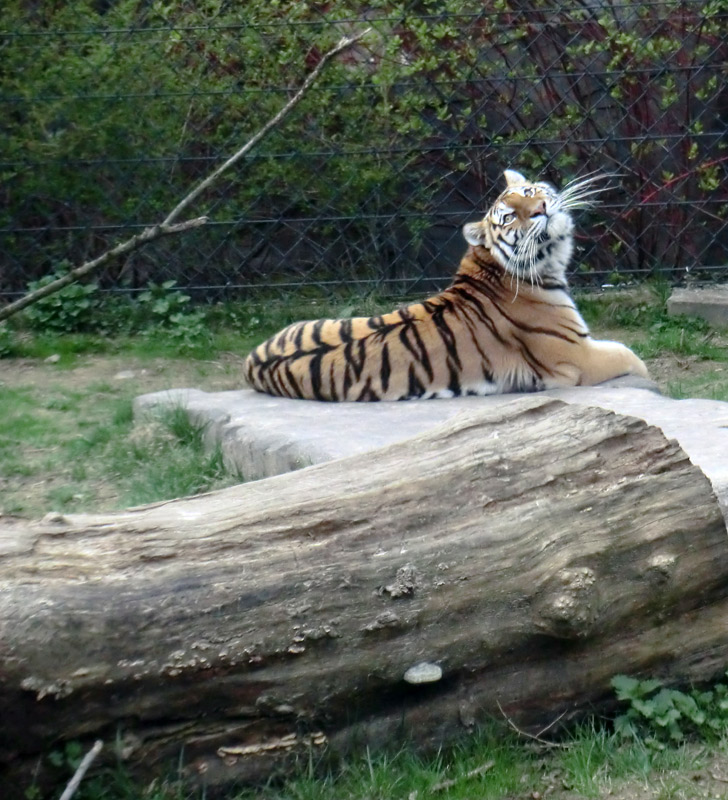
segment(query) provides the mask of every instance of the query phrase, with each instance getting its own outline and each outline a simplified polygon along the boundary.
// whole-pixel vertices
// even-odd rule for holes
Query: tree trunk
[[[295,755],[407,739],[422,747],[447,743],[488,715],[504,715],[527,727],[609,704],[609,680],[617,673],[658,675],[672,682],[713,678],[728,661],[728,547],[725,523],[708,480],[660,430],[634,418],[533,396],[496,409],[466,413],[420,437],[373,452],[201,496],[103,515],[49,516],[37,523],[0,519],[0,762],[22,795],[22,776],[58,741],[120,738],[119,750],[134,770],[151,774],[183,753],[187,772],[212,786],[268,776]]]

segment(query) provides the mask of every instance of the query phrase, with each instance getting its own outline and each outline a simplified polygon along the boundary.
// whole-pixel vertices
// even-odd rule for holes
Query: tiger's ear
[[[503,173],[508,187],[519,186],[528,183],[528,180],[520,173],[514,170],[507,169]]]
[[[482,222],[467,223],[463,228],[463,234],[468,244],[475,246],[484,245],[486,241],[485,229]]]

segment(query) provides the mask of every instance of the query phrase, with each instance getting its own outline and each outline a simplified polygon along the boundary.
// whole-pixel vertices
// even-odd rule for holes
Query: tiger
[[[518,170],[504,170],[506,187],[480,221],[464,225],[463,234],[468,246],[450,286],[428,299],[377,316],[305,321],[291,324],[255,348],[245,359],[244,371],[248,384],[257,391],[287,398],[327,401],[391,401],[539,391],[553,388],[594,385],[620,376],[649,376],[643,361],[622,343],[593,339],[569,292],[566,273],[573,251],[574,222],[569,211],[591,205],[595,178],[575,179],[559,193],[550,183],[529,181]]]

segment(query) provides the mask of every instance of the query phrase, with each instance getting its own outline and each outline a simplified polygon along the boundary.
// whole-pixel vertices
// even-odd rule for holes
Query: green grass
[[[131,398],[123,389],[96,383],[85,392],[62,389],[48,390],[40,387],[16,388],[0,387],[0,405],[4,410],[0,423],[0,484],[3,488],[0,512],[33,515],[49,510],[66,511],[98,510],[100,506],[122,507],[193,494],[241,481],[240,477],[225,470],[219,449],[208,450],[204,443],[204,430],[190,422],[185,413],[177,409],[142,425],[134,426]]]
[[[133,303],[118,300],[122,313],[113,301],[109,301],[109,330],[59,333],[44,329],[36,330],[22,318],[13,318],[1,329],[12,341],[6,352],[0,347],[0,355],[39,359],[58,356],[59,367],[72,367],[77,363],[78,357],[91,354],[121,354],[142,358],[174,358],[209,359],[224,351],[245,352],[286,325],[296,321],[324,317],[344,317],[354,315],[370,315],[398,307],[403,301],[372,294],[359,296],[343,291],[339,297],[324,297],[315,292],[301,293],[293,300],[283,300],[279,297],[260,298],[257,302],[234,302],[195,307],[204,314],[205,335],[189,341],[184,339],[184,322],[170,328],[154,325],[129,332],[134,326],[131,318],[139,311]]]
[[[331,767],[303,757],[285,781],[255,788],[231,790],[222,796],[227,800],[423,800],[428,797],[449,800],[506,800],[510,798],[598,798],[610,795],[627,798],[638,796],[686,798],[695,797],[695,776],[702,770],[707,777],[711,754],[727,757],[726,741],[715,744],[711,752],[698,741],[657,749],[640,740],[626,740],[612,732],[607,724],[591,721],[575,726],[554,742],[541,743],[519,737],[502,722],[493,722],[448,750],[424,758],[405,746],[395,753],[364,751]],[[121,765],[91,772],[77,795],[78,800],[204,800],[205,791],[188,786],[174,774],[156,779],[151,786],[138,782]],[[65,751],[50,754],[60,777],[64,770],[70,776],[83,753],[74,742]]]
[[[728,402],[728,365],[726,368],[709,370],[698,376],[694,376],[672,380],[667,383],[667,390],[669,396],[677,399],[694,398],[702,398]]]
[[[671,358],[675,363],[671,375],[662,381],[662,389],[669,396],[675,398],[703,398],[728,401],[728,329],[715,328],[702,319],[680,315],[671,317],[667,313],[664,286],[644,287],[637,292],[602,295],[585,295],[577,298],[580,310],[597,338],[604,332],[611,338],[617,338],[629,346],[650,365]]]
[[[682,315],[672,316],[668,315],[660,286],[653,290],[647,289],[635,294],[613,296],[585,295],[577,298],[579,309],[591,328],[623,328],[627,334],[632,333],[637,334],[632,343],[637,353],[645,360],[669,353],[682,356],[691,356],[707,360],[728,361],[728,349],[724,340],[728,331],[717,331],[706,320]]]
[[[76,389],[70,381],[58,386],[3,386],[0,368],[0,490],[0,506],[4,511],[31,515],[50,510],[75,511],[150,501],[200,491],[226,483],[219,455],[207,453],[199,442],[187,441],[157,427],[152,432],[133,431],[130,402],[135,392],[118,381],[98,380]],[[224,353],[242,354],[286,324],[301,318],[375,313],[398,305],[394,299],[372,296],[357,298],[343,296],[337,299],[305,298],[286,304],[272,299],[261,304],[221,304],[206,308],[209,332],[198,348],[181,347],[179,338],[162,332],[100,336],[88,333],[60,334],[38,333],[17,326],[13,330],[15,355],[37,362],[57,356],[52,369],[70,375],[95,357],[145,362],[184,358],[185,365],[197,365],[188,385],[205,385]],[[666,316],[664,286],[628,294],[586,295],[577,298],[578,305],[598,337],[602,330],[632,346],[648,363],[666,357],[684,361],[686,369],[675,366],[661,385],[669,396],[728,400],[728,334],[694,318]]]
[[[188,496],[243,481],[243,477],[226,471],[219,446],[209,451],[204,445],[204,428],[191,422],[185,410],[180,407],[165,411],[156,421],[141,426],[122,443],[116,442],[108,451],[109,464],[123,489],[123,505],[138,505],[168,498]]]

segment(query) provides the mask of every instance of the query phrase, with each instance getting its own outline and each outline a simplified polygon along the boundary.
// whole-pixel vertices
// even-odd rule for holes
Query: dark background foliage
[[[581,215],[572,283],[585,286],[642,280],[656,275],[669,280],[724,280],[728,275],[728,157],[727,140],[728,0],[563,0],[561,5],[541,0],[373,0],[365,5],[348,0],[326,3],[273,0],[183,2],[167,0],[104,0],[42,3],[9,0],[4,5],[0,45],[0,295],[9,298],[65,262],[80,263],[140,229],[161,220],[193,184],[229,156],[283,105],[325,51],[343,35],[371,26],[369,37],[330,67],[293,116],[198,204],[193,213],[211,215],[207,228],[150,246],[100,275],[101,287],[132,290],[169,280],[194,295],[210,299],[356,287],[393,294],[422,293],[446,283],[464,247],[459,227],[478,217],[502,186],[502,168],[513,167],[556,184],[596,171],[614,175],[599,207]]]

